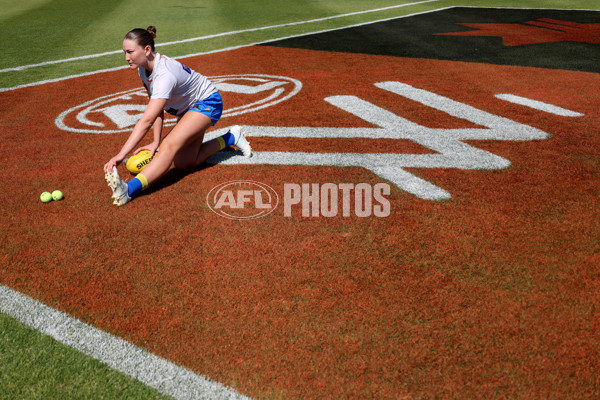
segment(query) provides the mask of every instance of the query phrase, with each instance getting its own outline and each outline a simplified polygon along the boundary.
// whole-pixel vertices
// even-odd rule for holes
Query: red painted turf
[[[598,251],[599,126],[598,74],[525,68],[255,47],[185,60],[186,64],[208,75],[257,73],[290,76],[304,83],[299,95],[274,107],[221,121],[222,126],[241,124],[280,126],[370,126],[323,101],[326,96],[343,94],[359,96],[408,119],[432,127],[466,127],[470,124],[374,88],[374,82],[397,80],[550,132],[548,140],[521,142],[474,142],[470,144],[510,159],[512,167],[499,171],[419,170],[410,171],[451,192],[453,199],[443,202],[424,201],[393,187],[390,197],[392,214],[387,218],[303,218],[298,210],[286,219],[281,208],[262,220],[229,221],[210,212],[204,197],[215,185],[234,179],[261,181],[282,194],[284,183],[379,182],[383,180],[362,168],[266,166],[211,166],[190,174],[170,173],[151,192],[122,208],[112,207],[101,167],[118,150],[128,134],[97,135],[68,133],[55,128],[54,120],[60,112],[89,100],[139,86],[135,72],[118,71],[6,92],[0,98],[2,140],[0,150],[3,165],[1,278],[0,282],[256,398],[592,398],[598,394],[600,281]],[[383,152],[424,152],[413,143],[374,143],[369,140],[276,140],[260,138],[255,141],[255,150],[278,150],[295,141],[297,150]],[[493,98],[494,93],[514,93],[585,113],[584,118],[557,117]],[[62,189],[66,200],[43,205],[37,196],[44,190]]]

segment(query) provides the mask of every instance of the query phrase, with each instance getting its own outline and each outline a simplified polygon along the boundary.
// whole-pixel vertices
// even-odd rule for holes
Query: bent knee
[[[176,169],[186,170],[190,170],[196,167],[196,166],[195,162],[185,155],[186,154],[181,154],[182,152],[179,152],[174,158],[173,162]],[[185,151],[183,151],[183,153],[185,153]]]
[[[195,168],[196,166],[192,163],[183,162],[179,162],[175,161],[173,165],[175,169],[184,170],[191,170]]]

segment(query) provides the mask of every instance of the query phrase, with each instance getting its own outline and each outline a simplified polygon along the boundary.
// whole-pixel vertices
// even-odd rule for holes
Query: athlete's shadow
[[[172,185],[176,184],[189,175],[202,171],[208,170],[219,163],[211,163],[205,162],[194,169],[184,170],[172,168],[155,183],[150,186],[139,194],[140,197],[152,194]],[[220,152],[218,160],[223,161],[233,157],[242,157],[243,155],[240,151],[225,149]]]

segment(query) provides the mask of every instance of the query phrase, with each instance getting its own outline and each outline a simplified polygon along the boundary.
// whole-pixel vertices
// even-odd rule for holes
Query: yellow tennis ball
[[[58,200],[62,200],[64,196],[63,197],[63,193],[59,190],[54,190],[51,195],[52,199],[58,201]]]
[[[43,192],[40,196],[40,200],[45,203],[49,202],[53,200],[53,198],[50,192]]]

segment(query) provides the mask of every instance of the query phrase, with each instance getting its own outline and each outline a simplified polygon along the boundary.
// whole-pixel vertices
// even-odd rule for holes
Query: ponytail
[[[143,48],[149,45],[152,51],[155,52],[155,45],[154,40],[156,37],[156,26],[150,26],[146,29],[137,28],[132,30],[126,34],[125,39],[131,40],[135,42]]]

